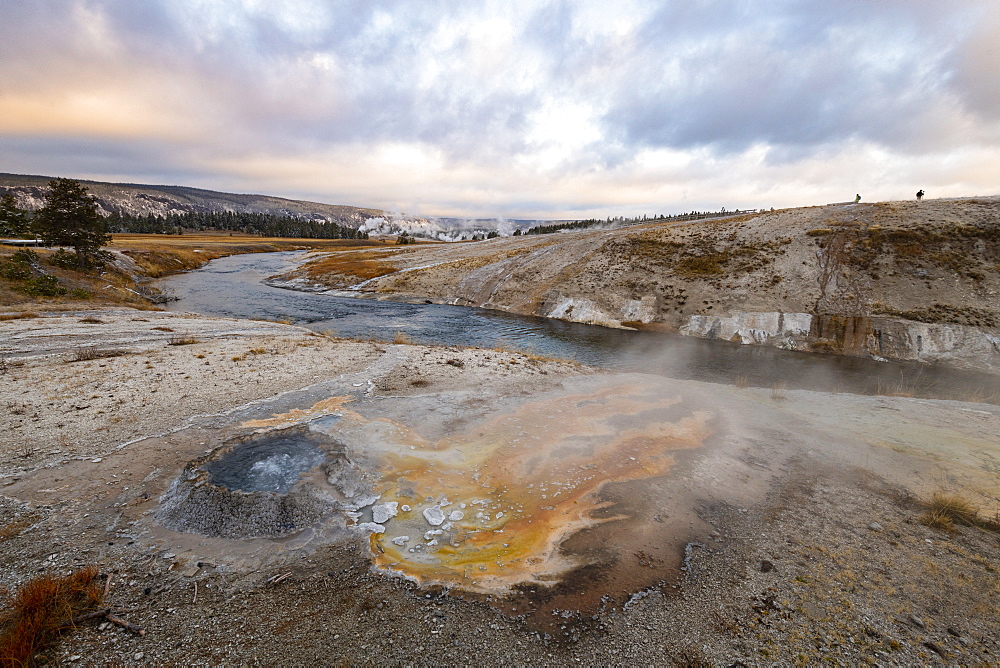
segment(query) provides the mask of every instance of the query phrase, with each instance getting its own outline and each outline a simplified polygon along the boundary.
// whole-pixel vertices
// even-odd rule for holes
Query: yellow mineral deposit
[[[570,536],[603,523],[627,520],[627,515],[610,515],[599,493],[607,484],[646,480],[666,474],[673,464],[675,451],[700,447],[711,433],[711,413],[680,408],[681,398],[664,396],[664,386],[599,385],[580,392],[556,392],[470,421],[466,430],[435,440],[422,437],[418,427],[382,418],[368,418],[345,407],[351,397],[332,397],[312,407],[245,424],[252,427],[282,427],[323,415],[340,417],[332,433],[377,466],[378,513],[373,506],[370,542],[373,560],[379,568],[428,584],[438,584],[478,593],[504,594],[523,584],[553,584],[572,569],[586,564],[586,557],[559,549]]]
[[[328,415],[340,413],[344,404],[353,400],[352,396],[339,396],[328,398],[318,402],[308,409],[294,409],[286,413],[279,414],[267,419],[244,421],[241,426],[255,428],[264,428],[285,427]]]
[[[673,463],[672,451],[698,447],[709,434],[709,413],[697,412],[672,422],[656,417],[677,401],[631,386],[613,386],[592,394],[559,396],[523,405],[511,412],[492,416],[469,430],[428,445],[428,449],[388,454],[381,502],[396,503],[402,512],[370,538],[376,565],[426,583],[436,583],[482,593],[505,593],[518,584],[552,582],[581,563],[580,558],[563,554],[559,548],[568,537],[585,528],[622,517],[595,518],[594,512],[603,506],[596,494],[605,484],[664,475]]]

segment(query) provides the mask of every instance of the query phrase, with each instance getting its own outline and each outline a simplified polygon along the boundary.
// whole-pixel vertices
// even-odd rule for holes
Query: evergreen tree
[[[28,221],[25,212],[18,208],[15,198],[12,193],[5,193],[0,200],[0,236],[8,237],[19,237],[28,233]]]
[[[37,212],[34,222],[35,230],[46,245],[70,246],[76,251],[78,267],[88,266],[98,255],[101,246],[109,242],[111,237],[106,233],[104,221],[98,213],[96,199],[88,193],[87,188],[75,180],[64,178],[57,178],[48,183],[50,190],[47,196],[45,205]]]

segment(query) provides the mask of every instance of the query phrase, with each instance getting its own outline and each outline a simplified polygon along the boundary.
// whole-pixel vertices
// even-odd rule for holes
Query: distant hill
[[[79,179],[97,199],[100,210],[104,215],[125,214],[134,216],[229,212],[266,214],[314,220],[324,220],[355,228],[362,226],[367,219],[386,217],[386,213],[381,210],[294,200],[262,195],[227,193],[181,186],[106,183]],[[43,206],[48,183],[53,177],[0,173],[0,195],[9,192],[14,195],[20,207],[33,211]]]
[[[247,213],[286,216],[308,220],[332,222],[368,233],[396,235],[403,233],[443,241],[458,241],[486,237],[492,232],[506,237],[518,230],[523,232],[536,225],[569,222],[527,219],[425,217],[391,212],[377,209],[294,200],[264,195],[226,193],[182,186],[111,183],[78,179],[97,199],[102,215],[165,216],[193,213]],[[0,196],[11,191],[22,209],[35,210],[43,206],[49,182],[54,177],[0,173]]]

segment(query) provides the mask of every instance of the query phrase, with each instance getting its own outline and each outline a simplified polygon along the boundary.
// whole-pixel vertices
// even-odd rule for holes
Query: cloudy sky
[[[1000,193],[1000,4],[997,0],[729,0],[587,0],[573,1],[469,0],[0,0],[0,171],[252,192],[424,214],[561,218],[817,204],[863,197],[866,201],[909,198],[920,187],[931,197]]]

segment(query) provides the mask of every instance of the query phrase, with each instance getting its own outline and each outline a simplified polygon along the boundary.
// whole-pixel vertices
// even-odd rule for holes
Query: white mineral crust
[[[380,524],[383,524],[391,518],[396,516],[398,513],[398,502],[386,502],[388,503],[377,504],[372,507],[373,522]]]
[[[445,520],[445,516],[440,507],[435,505],[423,510],[423,515],[428,523],[433,526],[440,526]]]

